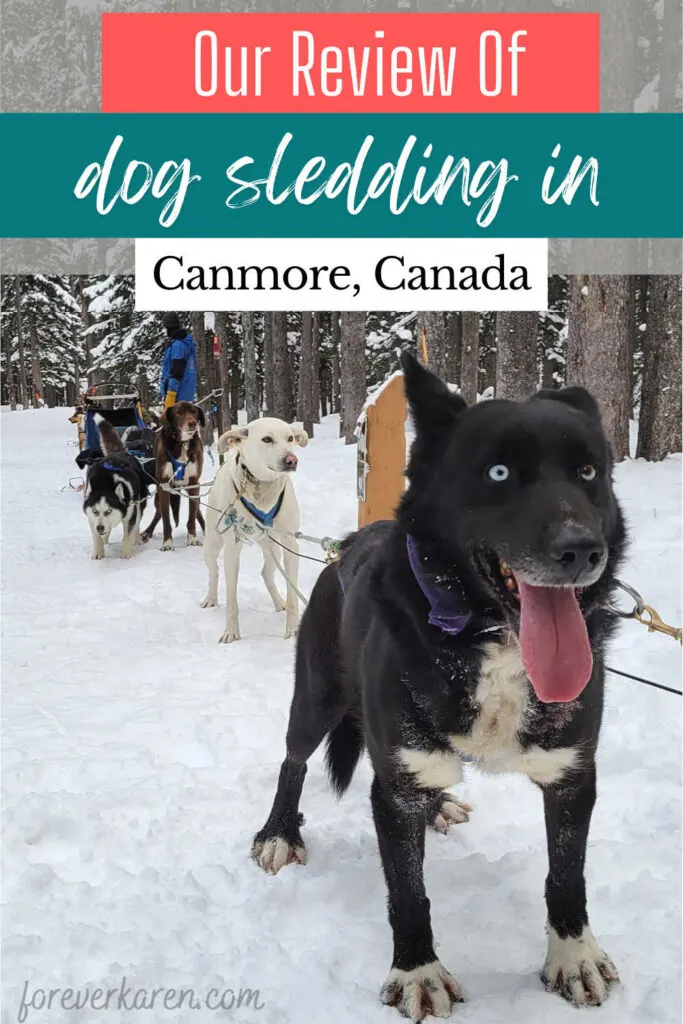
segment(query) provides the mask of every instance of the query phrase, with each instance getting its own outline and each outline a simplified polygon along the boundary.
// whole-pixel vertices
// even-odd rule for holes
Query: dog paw
[[[458,824],[467,822],[472,808],[468,803],[460,800],[453,794],[444,791],[441,798],[441,803],[437,808],[433,818],[429,823],[436,831],[446,834],[451,824]]]
[[[201,608],[210,608],[218,606],[218,602],[217,598],[207,597],[201,602]]]
[[[121,558],[124,559],[128,560],[132,558],[133,556],[133,550],[127,551],[122,550],[121,554]]]
[[[202,541],[194,535],[189,535],[188,533],[187,544],[189,546],[193,546],[202,547]]]
[[[105,555],[105,551],[97,551],[92,554],[91,557],[92,560],[99,560],[104,559]]]
[[[173,541],[169,539],[162,542],[160,550],[164,552],[169,551],[174,551],[174,546]]]
[[[294,625],[287,625],[284,636],[285,639],[290,639],[296,637],[299,629],[298,623]]]
[[[576,1006],[599,1005],[607,998],[611,984],[619,981],[617,970],[611,960],[598,945],[589,927],[585,926],[581,936],[561,938],[553,927],[549,927],[548,955],[541,976],[542,982],[549,991],[555,991]]]
[[[219,640],[219,643],[228,644],[238,641],[241,637],[238,629],[226,629],[222,634]]]
[[[439,961],[437,960],[407,972],[393,967],[380,992],[380,998],[385,1005],[396,1007],[402,1015],[415,1022],[421,1021],[428,1015],[444,1018],[450,1015],[453,1004],[463,1001],[463,996],[455,980]]]
[[[281,837],[272,837],[261,841],[255,840],[252,847],[252,857],[263,870],[270,874],[275,874],[283,867],[289,864],[295,863],[303,865],[306,863],[306,850],[303,842],[294,844]]]
[[[152,534],[146,533],[148,532],[143,532],[140,536],[140,543],[144,544],[148,543],[151,538]]]

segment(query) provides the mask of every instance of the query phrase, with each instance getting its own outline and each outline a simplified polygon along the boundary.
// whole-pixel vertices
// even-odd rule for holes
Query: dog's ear
[[[223,453],[230,448],[239,446],[248,435],[248,431],[247,427],[235,427],[224,433],[218,440],[217,449],[219,454]]]
[[[296,444],[301,447],[306,447],[309,439],[307,433],[303,428],[291,423],[290,427]]]
[[[596,401],[589,391],[579,385],[574,385],[555,390],[549,389],[540,390],[529,400],[548,399],[562,402],[582,412],[600,424],[601,418],[599,407]]]
[[[405,393],[418,434],[433,439],[442,432],[449,429],[468,406],[462,397],[452,392],[444,382],[420,364],[412,354],[404,351],[401,356]]]
[[[167,408],[162,415],[161,419],[161,423],[167,425],[174,434],[178,429],[178,423],[175,408],[173,405]]]
[[[201,427],[204,428],[206,424],[205,415],[203,411],[200,406],[195,406],[198,421]]]
[[[122,483],[118,483],[115,488],[115,493],[121,504],[124,504],[126,499],[126,491]]]

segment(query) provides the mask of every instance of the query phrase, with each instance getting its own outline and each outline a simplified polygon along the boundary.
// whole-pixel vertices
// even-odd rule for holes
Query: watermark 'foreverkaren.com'
[[[210,988],[203,996],[197,994],[193,988],[177,988],[162,986],[151,988],[136,988],[128,983],[125,975],[116,988],[105,988],[101,987],[30,989],[29,982],[25,981],[16,1020],[21,1024],[28,1021],[31,1014],[51,1012],[57,1009],[68,1010],[80,1010],[87,1008],[97,1011],[108,1010],[142,1011],[159,1010],[173,1011],[180,1009],[219,1011],[228,1011],[244,1007],[255,1010],[262,1010],[266,1004],[260,999],[260,990],[247,988],[231,989]]]

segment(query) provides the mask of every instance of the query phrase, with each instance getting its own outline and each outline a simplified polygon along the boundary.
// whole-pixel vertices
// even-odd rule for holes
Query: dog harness
[[[275,504],[270,510],[266,511],[260,509],[239,494],[240,505],[251,515],[245,516],[235,505],[234,501],[223,516],[223,526],[220,532],[226,532],[233,528],[239,541],[246,543],[251,543],[252,538],[256,538],[265,529],[272,528],[283,503],[285,491],[284,487]]]
[[[166,449],[166,454],[173,468],[173,472],[172,481],[179,482],[183,480],[185,469],[189,461],[188,452],[189,442],[184,442],[181,446],[181,458],[176,460]]]
[[[182,480],[187,463],[187,460],[184,462],[169,455],[169,460],[170,460],[174,471],[173,474],[173,480],[176,481]]]
[[[471,612],[467,609],[464,599],[460,602],[453,592],[427,580],[422,570],[414,538],[408,534],[406,545],[410,566],[417,583],[430,604],[429,619],[430,624],[453,636],[457,635],[464,630],[471,617]]]
[[[284,497],[284,488],[275,505],[267,512],[259,509],[241,495],[240,500],[243,506],[265,527],[270,528],[273,526],[274,520],[280,511]]]

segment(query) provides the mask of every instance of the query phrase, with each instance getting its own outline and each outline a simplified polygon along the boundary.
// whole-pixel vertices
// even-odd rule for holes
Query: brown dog
[[[180,488],[175,494],[158,486],[155,496],[155,512],[153,520],[141,535],[144,542],[149,541],[160,519],[163,521],[163,534],[162,551],[173,550],[171,510],[176,526],[179,520],[181,487],[187,488],[200,483],[203,465],[203,443],[201,437],[201,429],[205,424],[204,414],[200,407],[190,402],[180,401],[166,410],[161,417],[161,427],[157,437],[155,449],[155,480]],[[196,536],[196,525],[198,521],[204,533],[204,521],[199,505],[197,489],[197,497],[189,499],[189,513],[187,525],[189,546],[200,546],[201,542]]]

